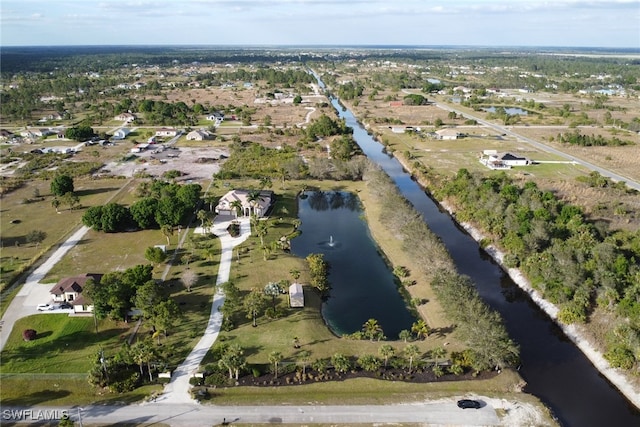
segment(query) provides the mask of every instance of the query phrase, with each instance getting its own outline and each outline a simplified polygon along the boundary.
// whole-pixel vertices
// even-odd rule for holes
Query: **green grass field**
[[[105,320],[98,322],[98,333],[96,333],[93,317],[71,317],[66,314],[39,314],[26,317],[17,321],[2,353],[2,363],[0,370],[1,374],[12,373],[87,373],[91,365],[90,357],[102,349],[107,353],[117,350],[128,337],[131,325]],[[32,341],[23,341],[22,331],[26,329],[33,329],[37,331],[37,338]]]

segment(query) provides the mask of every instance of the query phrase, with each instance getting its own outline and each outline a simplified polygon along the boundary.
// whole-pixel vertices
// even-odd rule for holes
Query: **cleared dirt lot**
[[[131,160],[125,161],[113,161],[106,164],[99,173],[109,174],[128,177],[143,173],[158,177],[169,170],[178,170],[182,172],[185,180],[203,181],[211,178],[213,174],[219,172],[220,164],[229,154],[227,147],[176,147],[166,149],[159,153],[154,153],[152,149],[131,156]]]

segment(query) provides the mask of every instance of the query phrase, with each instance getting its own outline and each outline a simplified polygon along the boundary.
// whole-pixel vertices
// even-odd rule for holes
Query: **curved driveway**
[[[195,403],[190,394],[190,379],[198,370],[202,360],[217,338],[224,318],[219,310],[224,302],[224,294],[218,286],[229,280],[233,252],[233,248],[246,240],[250,234],[250,222],[248,218],[240,219],[241,225],[240,236],[234,238],[229,235],[227,228],[233,217],[218,215],[214,221],[213,233],[219,237],[221,245],[221,255],[216,283],[217,290],[214,296],[208,323],[204,334],[182,364],[173,372],[170,383],[166,385],[163,394],[155,400],[159,403]]]
[[[596,171],[602,175],[610,178],[615,181],[621,181],[625,182],[627,186],[636,190],[640,191],[640,183],[633,180],[584,160],[563,152],[554,148],[550,147],[531,138],[523,136],[511,130],[507,127],[496,124],[470,114],[464,111],[458,110],[446,104],[439,103],[435,103],[436,106],[447,111],[454,112],[467,118],[475,120],[482,125],[493,129],[499,132],[516,138],[538,149],[567,159],[583,166],[593,171]]]

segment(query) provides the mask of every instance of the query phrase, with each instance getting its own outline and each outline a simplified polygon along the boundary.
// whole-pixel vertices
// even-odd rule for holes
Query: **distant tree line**
[[[558,134],[557,139],[559,142],[572,145],[589,146],[622,146],[632,144],[631,142],[622,140],[616,137],[606,138],[601,135],[583,135],[577,130],[561,134]]]

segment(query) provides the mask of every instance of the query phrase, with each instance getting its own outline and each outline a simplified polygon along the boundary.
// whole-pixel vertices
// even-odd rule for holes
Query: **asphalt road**
[[[88,406],[83,408],[37,407],[2,407],[0,424],[15,422],[32,422],[58,417],[64,409],[79,426],[80,416],[83,425],[99,424],[104,425],[127,423],[137,425],[159,423],[174,426],[211,426],[234,423],[249,424],[253,423],[260,424],[355,423],[419,423],[452,426],[485,426],[502,425],[494,409],[489,404],[479,409],[459,409],[454,400],[445,402],[370,406],[239,406],[227,407],[192,404],[163,405],[156,403],[122,406]]]
[[[640,191],[640,183],[629,178],[598,166],[586,161],[568,154],[530,138],[521,135],[511,130],[508,126],[504,126],[487,121],[479,117],[474,116],[465,111],[458,110],[446,104],[436,103],[435,105],[440,108],[447,111],[452,111],[459,115],[475,120],[482,125],[495,130],[503,134],[513,137],[538,149],[561,157],[581,165],[593,171],[596,171],[602,175],[618,182],[623,181],[631,188]]]

